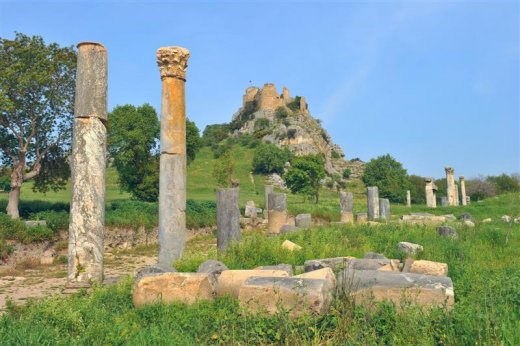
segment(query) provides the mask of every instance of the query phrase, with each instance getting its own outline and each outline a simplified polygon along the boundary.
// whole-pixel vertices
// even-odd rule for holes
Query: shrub
[[[336,150],[332,150],[331,152],[331,156],[333,159],[337,159],[341,158],[341,156]]]
[[[1,176],[0,177],[0,190],[8,192],[9,190],[10,192],[10,186],[11,180],[9,176],[5,175]]]
[[[512,176],[506,174],[502,174],[498,176],[490,176],[485,179],[495,185],[497,194],[500,194],[514,192],[520,192],[520,182]]]
[[[262,118],[255,120],[254,129],[256,131],[262,130],[268,128],[269,128],[271,123],[269,119],[265,118]]]
[[[233,176],[235,169],[234,159],[232,155],[231,150],[228,150],[219,157],[219,159],[214,162],[213,169],[213,177],[216,181],[218,187],[231,187],[231,180]]]
[[[297,130],[295,129],[288,129],[287,133],[287,137],[290,139],[294,139],[296,136]]]
[[[272,144],[262,144],[256,148],[254,154],[252,164],[254,173],[264,174],[268,174],[275,173],[282,174],[286,162],[291,160],[291,153],[286,149],[282,149]]]
[[[68,228],[69,224],[69,213],[64,211],[58,211],[60,212],[52,211],[45,211],[43,212],[39,212],[31,215],[30,219],[37,220],[45,220],[47,224],[47,227],[51,229],[52,231],[56,233],[60,231]]]
[[[228,137],[230,129],[230,125],[226,123],[222,124],[207,125],[203,132],[202,139],[202,145],[207,146],[211,146],[216,145]]]
[[[275,111],[275,117],[279,120],[281,120],[286,118],[289,116],[289,112],[287,108],[284,106],[279,106]]]
[[[344,170],[342,174],[343,179],[349,179],[351,175],[351,169],[347,168],[345,169]]]
[[[300,110],[301,98],[300,96],[295,96],[295,97],[291,102],[287,104],[287,107],[290,109],[294,112],[296,112]]]

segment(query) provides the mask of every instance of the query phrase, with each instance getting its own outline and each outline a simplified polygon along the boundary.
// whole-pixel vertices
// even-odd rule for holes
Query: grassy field
[[[347,297],[337,297],[327,316],[311,316],[291,321],[285,313],[274,316],[252,316],[241,311],[234,299],[221,299],[189,306],[178,304],[170,306],[152,305],[137,309],[133,308],[131,297],[131,278],[114,287],[98,287],[90,294],[83,293],[69,298],[53,298],[30,302],[25,306],[10,306],[6,314],[0,318],[1,344],[77,345],[108,344],[161,344],[184,345],[226,344],[345,345],[520,345],[520,224],[505,224],[499,218],[504,214],[520,216],[520,194],[505,195],[463,208],[448,208],[437,210],[435,214],[470,212],[478,225],[474,229],[455,224],[460,237],[456,240],[438,237],[434,226],[407,226],[391,223],[379,227],[327,225],[278,237],[267,237],[259,231],[245,233],[241,242],[219,258],[231,268],[252,268],[258,265],[285,263],[301,266],[306,259],[350,255],[359,257],[368,251],[380,252],[392,258],[404,258],[397,248],[398,241],[409,241],[422,244],[425,250],[417,258],[446,262],[455,288],[455,307],[450,313],[440,309],[422,309],[417,306],[396,307],[388,303],[377,304],[375,309],[368,310],[356,305]],[[178,270],[193,271],[205,259],[218,257],[214,249],[214,236],[207,236],[190,242],[184,258],[176,264]],[[304,247],[302,251],[291,253],[280,248],[283,239],[289,239]],[[494,220],[484,225],[478,221],[489,216]],[[394,212],[410,210],[394,206]]]

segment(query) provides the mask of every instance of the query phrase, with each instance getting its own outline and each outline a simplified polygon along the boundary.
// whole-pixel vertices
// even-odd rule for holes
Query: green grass
[[[447,263],[455,289],[455,307],[450,313],[440,309],[425,309],[415,306],[396,307],[388,303],[380,303],[371,311],[355,305],[347,297],[337,297],[327,315],[290,320],[284,313],[274,316],[253,316],[242,312],[234,299],[222,299],[188,306],[181,304],[166,306],[158,304],[137,309],[132,306],[130,279],[114,287],[98,287],[90,294],[81,294],[67,298],[52,298],[29,302],[26,306],[10,306],[4,316],[0,317],[1,344],[51,344],[61,345],[124,344],[139,345],[150,344],[201,345],[209,344],[268,345],[272,344],[343,345],[520,345],[520,224],[505,224],[499,219],[502,214],[520,216],[520,194],[511,194],[463,208],[446,208],[442,213],[469,211],[477,221],[475,229],[455,224],[460,237],[456,240],[438,237],[434,226],[418,226],[391,224],[375,227],[365,225],[351,226],[324,226],[277,237],[268,237],[258,232],[245,233],[241,242],[219,258],[231,268],[250,268],[260,265],[283,263],[302,265],[306,259],[336,256],[361,256],[368,251],[381,252],[391,258],[402,258],[403,254],[396,249],[398,241],[410,241],[424,245],[424,251],[417,257]],[[207,244],[214,242],[214,236],[206,236],[189,243],[184,259],[177,263],[178,270],[194,270],[204,259],[217,257],[213,247]],[[290,239],[303,247],[302,251],[293,253],[280,249],[283,239]],[[486,217],[491,217],[494,221],[486,224],[477,222]]]

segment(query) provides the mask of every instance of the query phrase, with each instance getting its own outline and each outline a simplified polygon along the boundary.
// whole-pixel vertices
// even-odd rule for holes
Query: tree
[[[401,163],[396,161],[391,155],[387,154],[373,159],[366,164],[364,174],[362,179],[366,186],[378,186],[380,197],[389,199],[393,202],[404,202],[406,196],[406,192],[409,188],[409,182],[407,178],[407,171],[403,167]]]
[[[264,174],[268,174],[275,173],[282,174],[284,169],[285,163],[291,160],[291,153],[287,149],[283,149],[279,148],[275,145],[271,144],[262,144],[256,148],[254,154],[252,162],[253,170],[255,173]]]
[[[321,185],[321,181],[325,176],[324,161],[322,155],[308,155],[295,158],[291,166],[285,175],[286,186],[294,193],[302,194],[305,196],[313,196],[315,199],[315,203],[319,203],[319,192]]]
[[[210,146],[215,145],[219,143],[224,139],[228,138],[230,129],[230,125],[226,123],[222,124],[207,125],[203,132],[202,139],[202,144],[205,146]]]
[[[121,189],[130,192],[135,199],[146,201],[157,201],[159,192],[159,165],[160,161],[158,143],[160,132],[160,126],[156,111],[151,105],[145,104],[139,107],[128,105],[116,106],[109,115],[108,150],[118,173]],[[194,122],[187,119],[186,126],[187,162],[190,163],[195,157],[196,153],[199,149],[201,141],[199,135],[199,131]]]
[[[466,194],[471,197],[471,201],[478,201],[486,198],[491,197],[496,195],[496,186],[487,179],[482,176],[476,177],[478,178],[467,179],[465,183],[466,187]]]
[[[497,194],[501,194],[511,192],[516,192],[520,191],[520,185],[519,181],[512,176],[506,174],[502,174],[498,176],[487,176],[487,180],[495,185]]]
[[[21,187],[25,181],[36,178],[34,189],[44,192],[50,189],[56,190],[64,187],[70,173],[66,158],[70,152],[71,130],[73,117],[76,65],[76,54],[72,47],[63,48],[54,43],[47,45],[41,37],[37,36],[30,37],[20,33],[16,33],[14,40],[0,38],[0,163],[10,167],[10,188],[7,212],[12,218],[18,218]]]
[[[409,184],[409,188],[411,195],[411,199],[412,203],[417,204],[424,204],[426,203],[425,194],[425,178],[420,176],[414,175],[409,175],[408,178]]]
[[[232,155],[231,150],[227,150],[214,162],[212,175],[216,181],[218,187],[231,187],[232,183],[233,176],[235,169],[234,159]]]

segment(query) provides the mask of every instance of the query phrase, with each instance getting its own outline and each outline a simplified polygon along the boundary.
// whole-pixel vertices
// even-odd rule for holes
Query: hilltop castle
[[[273,83],[266,83],[262,88],[254,87],[249,87],[245,90],[245,94],[243,96],[243,102],[242,109],[252,111],[261,111],[274,112],[279,107],[288,105],[294,102],[299,102],[299,109],[301,113],[308,114],[308,106],[306,102],[305,97],[291,98],[287,87],[283,87],[282,93],[278,94],[276,87]]]

